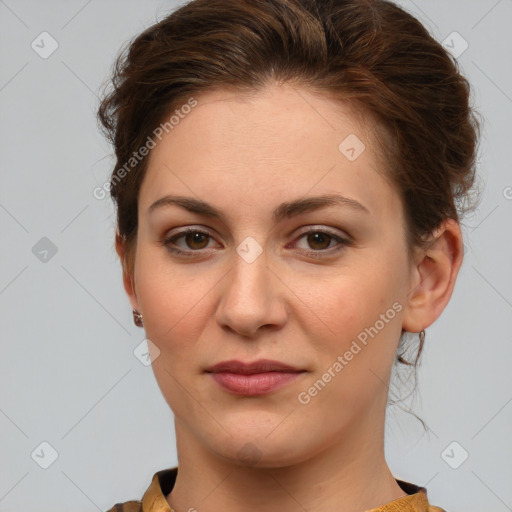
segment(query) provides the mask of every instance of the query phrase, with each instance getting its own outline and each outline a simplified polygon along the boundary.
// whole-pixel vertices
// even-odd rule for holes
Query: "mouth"
[[[205,372],[211,375],[212,379],[224,390],[236,395],[249,396],[257,396],[267,394],[280,389],[294,380],[306,371],[286,364],[278,361],[264,359],[247,363],[236,360],[224,361],[206,369]]]

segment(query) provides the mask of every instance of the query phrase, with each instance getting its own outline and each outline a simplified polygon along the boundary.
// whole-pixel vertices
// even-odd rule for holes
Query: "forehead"
[[[280,202],[304,196],[337,192],[362,202],[375,214],[395,210],[398,195],[388,180],[368,122],[362,112],[346,103],[290,85],[276,86],[249,93],[222,91],[209,92],[193,97],[198,103],[191,109],[184,109],[172,128],[162,138],[151,152],[139,202],[142,211],[165,193],[195,196],[223,209],[230,204],[237,207],[238,215],[261,209],[273,210],[277,198]]]

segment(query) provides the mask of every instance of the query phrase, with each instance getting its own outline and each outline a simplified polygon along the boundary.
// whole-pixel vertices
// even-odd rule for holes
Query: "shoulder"
[[[117,503],[110,509],[106,512],[142,512],[142,506],[141,501],[132,500],[122,503]]]
[[[106,512],[162,512],[170,510],[166,501],[166,495],[170,493],[174,486],[177,474],[177,467],[173,467],[158,471],[152,476],[151,483],[140,500],[131,500],[121,503],[117,503]]]
[[[397,512],[400,510],[406,511],[429,512],[446,512],[445,509],[430,504],[427,495],[427,488],[399,479],[395,480],[401,488],[407,495],[407,496],[394,501],[387,505],[382,509],[382,512]]]

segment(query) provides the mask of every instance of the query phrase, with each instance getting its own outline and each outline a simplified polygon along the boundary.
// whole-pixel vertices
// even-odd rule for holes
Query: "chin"
[[[298,431],[306,432],[308,430],[296,428],[292,431],[287,431],[278,433],[275,431],[268,435],[270,431],[267,426],[259,430],[259,434],[255,435],[252,429],[248,431],[240,429],[231,437],[220,439],[209,439],[208,443],[213,452],[231,464],[247,468],[278,468],[291,466],[305,461],[311,457],[315,451],[314,447],[310,445],[312,439],[302,439]]]

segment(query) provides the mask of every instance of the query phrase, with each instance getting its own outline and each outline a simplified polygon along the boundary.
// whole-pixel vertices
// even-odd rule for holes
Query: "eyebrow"
[[[354,199],[349,198],[336,194],[331,194],[312,197],[301,198],[290,202],[281,203],[274,211],[272,217],[276,224],[284,218],[291,218],[300,214],[317,210],[329,206],[338,206],[347,207],[361,212],[370,213],[366,207]],[[222,211],[215,207],[201,200],[191,197],[172,195],[167,195],[160,198],[151,204],[148,209],[148,214],[164,206],[176,205],[190,212],[216,219],[222,219]]]

